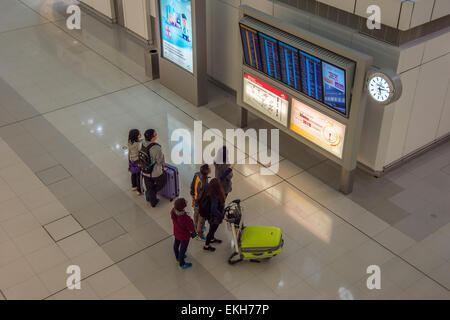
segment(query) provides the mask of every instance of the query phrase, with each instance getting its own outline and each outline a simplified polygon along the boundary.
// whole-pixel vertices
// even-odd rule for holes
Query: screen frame
[[[347,70],[343,69],[340,67],[334,64],[327,61],[322,60],[322,70],[323,68],[323,63],[327,63],[328,64],[343,71],[344,72],[345,84],[345,114],[340,111],[329,105],[325,102],[325,86],[323,83],[323,98],[324,102],[323,103],[328,107],[342,115],[346,116],[349,114],[350,110],[350,104],[348,100],[350,100],[350,95],[348,91],[347,90]],[[324,78],[322,81],[325,82]]]
[[[321,96],[322,100],[318,100],[311,96],[303,92],[300,92],[309,98],[320,103],[324,104],[324,99],[323,80],[323,64],[322,66],[323,60],[320,58],[303,50],[299,49],[299,62],[302,73],[303,75],[304,70],[303,70],[300,57],[302,54],[303,53],[311,57],[320,61],[320,65],[322,76],[322,81],[321,79],[322,85],[322,94]],[[303,90],[303,85],[302,88]]]
[[[244,24],[240,23],[239,24],[239,28],[242,46],[243,52],[245,47],[243,36],[242,38],[242,35],[241,28],[247,29],[249,31],[254,32],[256,36],[258,39],[258,48],[260,52],[261,50],[259,40],[258,31]],[[259,65],[261,69],[257,68],[254,67],[246,63],[245,58],[245,54],[243,54],[244,64],[252,68],[253,69],[263,72],[262,61],[258,61]],[[261,52],[258,58],[261,59]]]
[[[263,46],[263,42],[261,40],[261,36],[263,37],[267,37],[269,41],[276,42],[277,53],[278,61],[280,62],[279,42],[279,40],[275,39],[275,38],[268,35],[263,32],[259,31],[257,31],[258,38],[259,38],[260,51],[261,57],[262,69],[261,71],[268,76],[274,79],[283,83],[282,81],[266,73],[264,70],[263,55],[263,51],[264,51],[262,47]],[[280,78],[281,80],[281,67],[279,63],[278,66],[280,70],[279,70],[275,70],[280,73]]]
[[[299,58],[300,53],[300,49],[294,47],[284,42],[279,40],[278,43],[279,46],[280,62],[281,64],[281,57],[282,57],[281,53],[281,49],[280,47],[285,47],[290,50],[292,51],[296,50],[296,53]],[[299,71],[298,69],[299,79],[299,86],[298,84],[299,89],[296,88],[284,82],[282,78],[281,81],[281,82],[294,90],[299,91],[301,91],[303,86],[302,85],[302,71],[300,61],[298,58]],[[281,70],[282,75],[283,74],[283,70]],[[279,69],[285,69],[283,68],[279,67],[281,68]]]
[[[184,71],[192,75],[196,75],[196,45],[195,47],[196,39],[196,32],[193,31],[197,28],[194,25],[195,18],[194,5],[195,5],[194,0],[185,0],[190,2],[191,11],[192,41],[192,62],[193,70],[192,72],[181,65],[175,62],[164,56],[164,43],[163,39],[162,20],[162,15],[161,9],[162,11],[161,0],[157,0],[158,17],[159,29],[159,37],[160,57],[169,62],[173,64]]]
[[[303,69],[301,65],[301,56],[302,52],[320,61],[320,65],[322,73],[322,77],[321,81],[322,87],[322,101],[316,99],[306,94],[302,90],[304,85],[300,85],[300,90],[294,88],[282,81],[282,75],[280,80],[264,72],[262,64],[261,66],[261,70],[247,64],[244,57],[242,60],[244,65],[258,72],[291,89],[305,97],[324,106],[326,108],[337,114],[342,117],[349,119],[350,115],[351,101],[351,90],[350,88],[354,85],[349,83],[347,71],[343,68],[337,65],[308,52],[307,50],[298,48],[292,45],[288,44],[283,41],[276,39],[276,37],[268,35],[265,33],[245,24],[246,23],[239,22],[239,25],[249,29],[257,32],[258,36],[262,34],[268,37],[277,41],[279,47],[281,43],[298,50],[299,61],[298,61],[301,71],[300,80],[303,80]],[[325,98],[324,81],[323,62],[333,66],[344,71],[345,79],[346,114],[325,103]],[[278,58],[281,63],[280,55],[280,51],[278,47]],[[243,44],[242,34],[240,34],[241,38],[241,43]],[[260,46],[262,45],[260,40]],[[242,49],[243,51],[244,47],[243,45]],[[261,58],[262,61],[262,55]],[[281,71],[281,65],[280,68]]]

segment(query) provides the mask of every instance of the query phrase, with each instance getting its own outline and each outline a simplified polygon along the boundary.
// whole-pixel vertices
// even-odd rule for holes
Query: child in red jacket
[[[180,270],[186,269],[192,267],[192,263],[186,262],[185,261],[186,256],[185,255],[191,238],[191,234],[195,229],[193,221],[191,217],[184,211],[187,206],[187,202],[184,198],[180,198],[175,201],[174,207],[171,212],[171,217],[173,222],[174,228],[174,235],[175,239],[174,244],[174,251],[178,266]]]

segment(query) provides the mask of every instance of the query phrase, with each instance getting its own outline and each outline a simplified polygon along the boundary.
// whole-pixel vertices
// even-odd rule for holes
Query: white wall
[[[83,0],[79,1],[82,2],[86,4],[92,8],[98,11],[109,18],[113,19],[113,9],[111,5],[111,0]]]
[[[146,7],[150,4],[145,0],[123,0],[123,4],[124,18],[125,27],[132,31],[138,35],[146,40],[150,39],[148,24],[149,17],[147,17],[147,13],[150,12],[150,8]]]
[[[436,34],[428,36],[402,48],[399,64],[397,71],[402,79],[404,91],[401,99],[394,104],[393,125],[390,133],[384,165],[388,165],[443,136],[450,132],[450,96],[449,92],[450,80],[450,27]]]

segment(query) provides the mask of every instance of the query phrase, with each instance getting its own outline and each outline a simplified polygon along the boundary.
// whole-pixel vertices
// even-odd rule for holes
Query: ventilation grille
[[[245,25],[285,43],[325,61],[346,69],[352,76],[355,66],[355,62],[334,53],[326,49],[320,47],[274,27],[248,16],[246,16],[239,22]]]

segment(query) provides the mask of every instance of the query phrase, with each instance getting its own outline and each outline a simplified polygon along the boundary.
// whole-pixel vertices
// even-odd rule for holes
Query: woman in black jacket
[[[203,250],[214,252],[216,249],[209,244],[213,243],[221,243],[222,241],[215,238],[215,234],[219,226],[222,222],[224,218],[225,196],[224,191],[219,179],[213,178],[209,183],[206,189],[206,193],[210,200],[210,215],[208,221],[210,226],[205,245]]]

